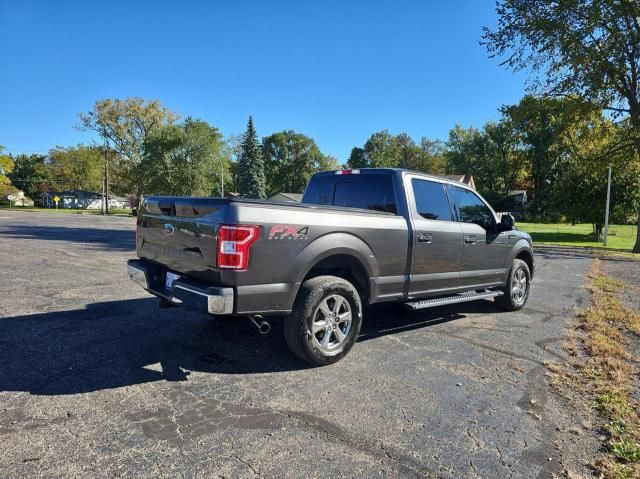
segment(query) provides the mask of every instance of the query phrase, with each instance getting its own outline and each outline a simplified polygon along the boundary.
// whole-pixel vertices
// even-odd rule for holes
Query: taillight
[[[259,238],[259,227],[251,225],[220,225],[218,232],[218,242],[217,267],[225,269],[245,270],[248,266],[250,246]]]

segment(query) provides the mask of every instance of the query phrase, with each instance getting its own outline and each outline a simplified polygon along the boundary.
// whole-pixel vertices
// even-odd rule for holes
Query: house
[[[131,208],[131,203],[129,198],[117,196],[110,196],[109,199],[109,207],[111,208],[115,208],[124,209]]]
[[[123,197],[110,195],[108,203],[109,208],[114,209],[126,209],[131,208],[131,204],[129,199]],[[87,207],[87,209],[101,209],[103,201],[102,194],[99,199],[94,199]]]
[[[268,198],[269,201],[284,202],[300,203],[304,194],[298,193],[288,193],[282,192]]]
[[[513,190],[508,192],[508,197],[512,198],[513,201],[515,205],[524,205],[528,202],[527,193],[525,190]]]
[[[54,198],[59,198],[58,204],[58,208],[65,209],[87,209],[90,204],[102,199],[102,194],[83,190],[67,190],[69,191],[51,192],[45,192],[41,194],[40,201],[42,206],[48,208],[55,208],[56,204]]]
[[[455,181],[469,186],[474,189],[476,189],[474,179],[472,175],[465,174],[465,175],[456,174],[452,175],[435,175],[435,176],[452,181]]]
[[[25,196],[24,192],[20,190],[12,194],[11,203],[12,201],[13,206],[20,207],[34,207],[34,202],[30,197]]]
[[[50,208],[56,208],[54,198],[59,197],[58,208],[65,209],[102,209],[103,205],[103,197],[102,193],[93,192],[84,190],[69,190],[58,192],[45,192],[41,194],[40,202],[43,207]],[[108,203],[110,208],[129,208],[130,204],[129,199],[122,197],[109,195]]]

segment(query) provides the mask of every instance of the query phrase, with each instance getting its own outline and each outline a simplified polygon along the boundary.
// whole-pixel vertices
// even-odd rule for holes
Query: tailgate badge
[[[163,227],[163,233],[169,235],[173,234],[175,230],[173,225],[169,224],[164,224]]]

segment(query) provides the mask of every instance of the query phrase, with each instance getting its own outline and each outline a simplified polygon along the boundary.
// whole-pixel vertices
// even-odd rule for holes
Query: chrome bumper
[[[149,267],[138,260],[129,260],[128,265],[128,273],[131,280],[152,294],[178,305],[195,305],[194,309],[203,310],[213,315],[233,314],[234,296],[234,288],[216,287],[204,287],[193,284],[186,280],[176,280],[170,290],[164,287],[164,273],[157,268],[153,272],[153,267]]]
[[[128,273],[131,280],[143,288],[148,290],[148,283],[146,277],[145,271],[134,266],[128,263]]]

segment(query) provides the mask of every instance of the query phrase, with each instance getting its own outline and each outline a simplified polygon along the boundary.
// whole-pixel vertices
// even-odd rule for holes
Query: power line
[[[65,181],[66,180],[52,179],[31,180],[27,179],[11,179],[11,182],[32,183],[64,183]]]
[[[43,154],[48,155],[49,151],[34,150],[28,149],[16,149],[5,147],[6,151],[10,153],[8,154],[15,153],[26,153],[39,154]]]

